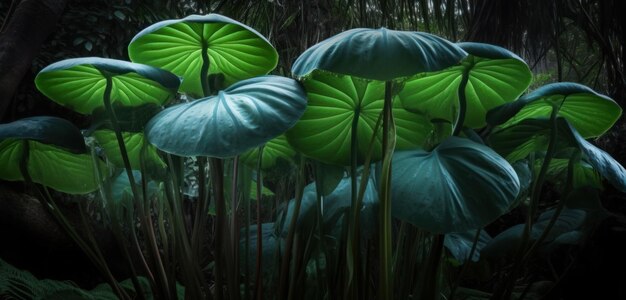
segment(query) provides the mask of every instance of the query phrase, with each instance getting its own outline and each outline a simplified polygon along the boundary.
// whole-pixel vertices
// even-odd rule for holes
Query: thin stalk
[[[75,230],[56,204],[46,187],[43,185],[41,189],[36,186],[28,170],[28,164],[30,148],[29,140],[23,140],[22,144],[23,148],[19,166],[21,174],[28,186],[35,186],[37,191],[42,199],[46,202],[41,204],[47,211],[53,215],[59,224],[71,238],[87,256],[98,270],[104,275],[114,292],[122,299],[131,299],[114,277],[105,260],[101,255],[90,248]]]
[[[465,90],[469,79],[469,72],[473,63],[473,59],[470,63],[470,66],[468,66],[463,70],[462,77],[460,84],[458,88],[459,110],[457,118],[454,125],[453,136],[457,136],[461,133],[465,119],[466,115],[467,107],[467,103]]]
[[[262,183],[262,174],[261,170],[264,146],[261,146],[258,151],[256,186],[256,206],[257,237],[257,241],[256,245],[257,249],[256,257],[255,276],[256,300],[262,300],[263,296],[262,278],[261,274],[262,266],[262,228],[261,217]]]
[[[528,261],[532,255],[543,242],[546,238],[558,219],[565,205],[566,201],[561,199],[558,204],[548,224],[544,229],[540,237],[534,242],[526,253],[522,260],[522,264]],[[565,190],[563,194],[568,195],[572,191],[573,187],[574,166],[575,162],[579,159],[580,153],[574,153],[574,157],[570,158],[568,165],[568,169],[566,185]]]
[[[230,247],[230,243],[224,234],[227,230],[227,225],[225,221],[226,213],[223,176],[224,176],[223,161],[218,158],[210,158],[210,164],[211,180],[215,202],[216,216],[215,243],[216,253],[214,257],[215,267],[215,291],[216,299],[220,300],[223,299],[222,288],[223,290],[223,280],[222,275],[229,272],[228,268],[230,264],[226,258],[226,266],[223,265],[226,255],[225,251],[228,251]],[[228,291],[231,293],[236,291]]]
[[[423,283],[423,287],[419,299],[427,300],[431,299],[434,300],[439,298],[439,266],[441,258],[443,252],[444,236],[443,234],[435,234],[432,241],[431,250],[430,250],[425,269],[425,274]]]
[[[198,171],[197,175],[198,183],[198,195],[192,232],[192,236],[191,245],[194,259],[199,261],[201,256],[202,242],[204,235],[204,229],[206,225],[206,220],[208,212],[207,202],[206,177],[205,168],[206,170],[206,157],[197,157],[197,161]]]
[[[231,181],[231,215],[230,232],[231,236],[230,239],[232,244],[230,253],[232,261],[232,268],[233,274],[232,278],[236,281],[237,291],[235,299],[239,299],[240,293],[238,278],[240,277],[239,260],[239,231],[238,208],[238,188],[237,190],[239,174],[239,156],[235,156],[233,163],[233,167]]]
[[[126,172],[129,179],[131,189],[135,202],[138,207],[139,215],[142,227],[146,236],[148,247],[151,251],[157,272],[157,277],[159,280],[163,295],[171,295],[169,289],[168,280],[159,251],[155,235],[152,226],[149,215],[147,215],[144,209],[143,200],[140,196],[141,195],[137,190],[136,184],[128,156],[125,144],[117,118],[110,99],[112,86],[112,76],[103,73],[106,79],[106,84],[103,99],[106,113],[113,127],[116,137]]]
[[[122,255],[130,269],[131,273],[131,280],[135,289],[137,297],[141,300],[145,299],[145,293],[141,285],[138,280],[138,274],[129,250],[130,245],[127,244],[127,240],[124,236],[122,227],[116,209],[109,211],[109,213],[111,220],[111,230],[117,242],[122,253]],[[95,148],[91,147],[91,153],[92,161],[95,171],[96,180],[101,184],[105,181],[101,177],[101,171],[99,161],[99,159],[96,154]],[[106,204],[110,207],[112,204],[110,192],[111,192],[110,187],[106,188],[102,187],[98,190],[100,195]],[[150,287],[157,286],[154,283],[154,278],[148,278],[150,284],[154,284]],[[143,266],[149,274],[149,267],[145,264],[145,260],[143,260],[144,265]],[[142,255],[140,250],[138,255]]]
[[[508,280],[494,292],[492,299],[507,299],[511,297],[514,282],[521,270],[524,255],[525,255],[529,240],[536,212],[541,196],[543,184],[552,158],[556,151],[556,141],[558,133],[557,120],[558,108],[554,107],[553,106],[551,114],[550,121],[551,126],[548,147],[537,178],[532,185],[532,190],[528,214],[522,237],[522,242],[517,250],[515,262],[513,266],[513,270],[510,274]]]
[[[393,257],[392,248],[391,189],[391,180],[392,156],[395,146],[396,137],[395,134],[395,126],[392,114],[392,94],[393,84],[390,80],[385,82],[385,96],[383,108],[383,131],[382,150],[383,156],[381,176],[381,184],[379,193],[380,205],[380,269],[379,294],[378,298],[383,299],[393,299],[393,278],[392,261]]]
[[[460,281],[468,268],[468,265],[472,262],[472,258],[476,250],[482,229],[478,229],[476,234],[475,234],[470,252],[458,275],[458,277],[455,281],[451,289],[450,294],[448,298],[451,300],[454,299],[456,291],[459,285]]]
[[[278,299],[287,299],[283,297],[288,293],[289,284],[288,282],[290,267],[292,250],[296,229],[296,225],[300,210],[305,178],[304,157],[300,157],[299,169],[300,171],[297,177],[295,205],[291,220],[290,221],[287,238],[285,244],[285,253],[282,260],[279,278],[278,295]]]
[[[359,294],[360,262],[360,215],[359,213],[361,205],[359,200],[357,188],[358,140],[358,127],[360,111],[360,102],[355,108],[351,131],[351,163],[350,167],[351,187],[351,208],[348,219],[350,220],[348,234],[348,240],[346,250],[346,254],[347,280],[344,287],[344,298],[348,299],[353,298],[359,299]]]

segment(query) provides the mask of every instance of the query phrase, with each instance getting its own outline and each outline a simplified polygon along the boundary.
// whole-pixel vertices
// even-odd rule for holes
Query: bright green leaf
[[[266,38],[253,29],[232,19],[216,14],[201,15],[191,15],[182,19],[168,20],[154,24],[143,30],[134,37],[129,46],[129,56],[132,61],[157,66],[184,78],[180,89],[196,98],[210,95],[204,95],[201,80],[201,70],[203,63],[202,53],[206,53],[208,60],[208,76],[219,74],[223,75],[226,86],[247,78],[266,74],[275,68],[279,59],[276,51]]]
[[[419,74],[404,81],[404,87],[399,95],[403,105],[407,110],[426,114],[431,118],[439,118],[454,122],[459,112],[459,101],[458,94],[463,74],[467,73],[469,77],[465,91],[467,107],[464,125],[473,128],[479,128],[486,125],[485,117],[488,110],[503,104],[517,99],[528,87],[532,78],[532,74],[527,65],[521,58],[505,49],[493,45],[477,43],[461,43],[457,45],[469,54],[460,65],[436,72]]]
[[[367,154],[376,124],[383,109],[385,83],[381,81],[369,81],[350,76],[342,76],[320,71],[315,71],[303,82],[308,98],[308,106],[302,117],[294,127],[287,132],[287,137],[291,145],[302,153],[317,160],[330,164],[343,165],[350,165],[350,159],[352,128],[353,121],[357,118],[357,162],[362,163]],[[396,149],[408,149],[420,147],[432,130],[432,124],[423,116],[406,111],[401,107],[399,102],[395,100],[393,112],[396,125],[397,142]],[[372,162],[381,158],[382,128],[376,132],[372,155]]]
[[[112,104],[117,104],[121,106],[138,106],[150,103],[161,106],[174,97],[177,91],[180,81],[178,77],[164,70],[144,65],[118,60],[94,57],[88,57],[63,60],[50,65],[40,71],[35,80],[37,88],[45,95],[54,101],[83,114],[92,114],[96,109],[104,107],[103,97],[107,83],[107,77],[111,78],[112,87],[110,98]]]

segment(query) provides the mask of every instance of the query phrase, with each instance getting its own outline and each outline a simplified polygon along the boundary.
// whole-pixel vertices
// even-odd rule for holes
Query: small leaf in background
[[[114,14],[117,18],[121,20],[125,20],[126,19],[126,15],[122,12],[118,10],[117,9],[114,13]]]

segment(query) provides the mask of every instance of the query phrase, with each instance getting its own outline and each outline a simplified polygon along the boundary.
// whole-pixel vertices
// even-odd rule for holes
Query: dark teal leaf
[[[162,151],[183,156],[199,156],[228,157],[240,154],[252,148],[257,147],[278,136],[295,124],[306,108],[306,97],[298,82],[292,79],[276,76],[262,76],[239,82],[215,96],[173,106],[159,113],[146,125],[146,133],[149,141]]]
[[[46,116],[38,116],[21,119],[10,123],[0,124],[0,141],[5,139],[30,140],[63,148],[71,152],[78,153],[86,153],[86,148],[84,139],[79,129],[74,126],[71,122],[61,118]]]
[[[322,219],[324,232],[331,233],[333,229],[339,227],[338,223],[351,206],[351,177],[344,177],[339,183],[334,191],[328,195],[322,197]],[[361,224],[363,231],[368,235],[373,233],[375,228],[377,219],[376,208],[378,204],[378,194],[373,176],[370,176],[367,183],[360,212]],[[301,202],[300,212],[296,225],[299,230],[307,231],[312,229],[315,221],[317,201],[315,181],[305,187]],[[295,199],[291,199],[289,203],[279,219],[282,225],[281,233],[286,236],[289,229],[289,225],[295,209]],[[361,176],[357,177],[357,188],[360,184]]]
[[[421,150],[398,152],[394,155],[392,177],[392,215],[423,229],[437,233],[460,232],[483,227],[509,210],[510,206],[519,193],[520,183],[515,171],[507,161],[489,148],[466,139],[451,137],[443,142],[431,152]]]
[[[451,255],[459,262],[462,264],[466,262],[471,252],[477,230],[471,230],[459,233],[450,233],[445,235],[444,246],[449,250]],[[492,238],[483,230],[481,230],[475,248],[474,252],[471,258],[471,261],[476,262],[480,260],[480,253],[486,244],[490,242]]]
[[[606,152],[587,141],[577,132],[572,128],[573,134],[579,144],[580,149],[584,155],[584,160],[588,162],[601,176],[609,181],[614,187],[623,192],[626,192],[626,171],[622,165]]]
[[[39,72],[35,80],[38,89],[45,95],[54,101],[83,114],[91,114],[98,108],[104,107],[103,98],[108,76],[112,77],[111,103],[123,106],[139,106],[149,103],[161,106],[174,97],[177,91],[181,80],[172,73],[154,67],[118,60],[94,57],[68,59],[51,64]]]
[[[276,266],[278,266],[278,257],[281,247],[284,247],[284,241],[276,233],[276,229],[274,223],[263,223],[261,231],[262,247],[262,257],[261,255],[262,273],[267,276],[273,274],[277,271]],[[248,264],[253,274],[256,265],[257,255],[257,240],[259,239],[257,229],[257,225],[253,225],[248,228],[241,229],[239,244],[239,252],[242,258],[242,262],[240,265],[242,272],[245,265],[244,261],[247,259]],[[247,233],[249,240],[249,252],[245,253],[245,239]]]
[[[292,73],[301,78],[308,75],[315,70],[324,70],[338,74],[355,76],[361,78],[385,81],[426,72],[442,70],[460,62],[467,55],[463,50],[446,40],[428,33],[390,30],[385,28],[375,29],[357,28],[342,32],[323,41],[311,47],[299,56],[293,65]]]
[[[518,224],[505,230],[499,234],[483,248],[483,253],[486,257],[493,258],[501,257],[511,255],[518,249],[521,242],[525,224]],[[583,224],[587,213],[583,210],[566,208],[562,210],[554,225],[543,242],[541,246],[545,246],[560,236],[576,230]],[[530,235],[530,241],[534,243],[542,234],[556,210],[552,209],[541,214],[533,226]]]
[[[132,61],[160,67],[182,77],[181,91],[188,93],[197,98],[210,95],[204,95],[201,80],[202,56],[204,50],[208,59],[208,76],[222,75],[227,86],[244,79],[266,74],[276,67],[278,60],[278,54],[268,40],[255,30],[241,23],[224,16],[216,14],[202,15],[191,15],[181,19],[168,20],[159,22],[143,30],[134,37],[129,46],[129,56]]]
[[[558,109],[558,116],[565,118],[584,138],[597,137],[606,132],[617,120],[621,114],[622,109],[615,101],[608,97],[600,94],[585,86],[575,83],[564,82],[546,85],[526,95],[518,100],[495,108],[487,113],[487,121],[491,126],[501,125],[501,127],[508,127],[530,118],[549,118],[553,108]]]

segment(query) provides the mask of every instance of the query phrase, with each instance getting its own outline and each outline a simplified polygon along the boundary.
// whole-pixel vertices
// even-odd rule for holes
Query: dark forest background
[[[412,0],[287,0],[225,1],[45,0],[1,0],[0,8],[0,124],[34,115],[53,115],[69,119],[81,128],[90,122],[84,117],[49,101],[37,91],[33,82],[35,75],[48,64],[67,58],[93,56],[127,59],[126,46],[138,31],[160,20],[178,18],[191,14],[219,13],[240,21],[256,29],[272,42],[280,54],[278,72],[288,75],[292,63],[299,54],[317,42],[344,30],[357,27],[386,27],[392,29],[430,32],[454,41],[472,41],[496,44],[515,52],[527,61],[534,74],[532,88],[549,82],[564,81],[580,82],[611,97],[626,108],[626,84],[624,64],[626,58],[625,1],[615,0]],[[19,267],[30,269],[38,275],[74,280],[81,284],[91,283],[80,272],[68,266],[81,261],[80,254],[59,240],[63,235],[36,217],[22,218],[27,212],[38,212],[37,203],[25,200],[19,188],[5,183],[0,185],[0,256]],[[606,220],[599,228],[591,241],[582,247],[580,261],[566,279],[572,296],[590,289],[604,289],[610,295],[626,298],[626,263],[623,256],[626,251],[626,222],[621,221],[626,214],[626,198],[607,187],[602,200],[604,206],[617,217]],[[609,133],[595,141],[621,163],[626,166],[626,127],[623,116]]]

